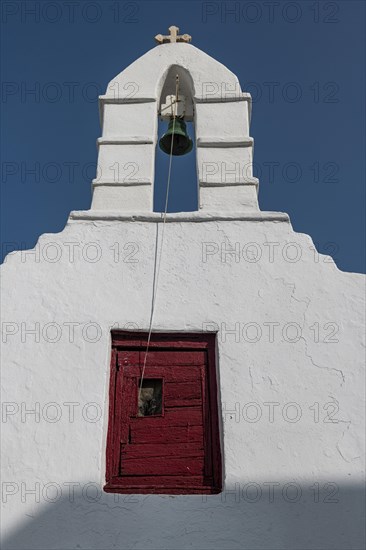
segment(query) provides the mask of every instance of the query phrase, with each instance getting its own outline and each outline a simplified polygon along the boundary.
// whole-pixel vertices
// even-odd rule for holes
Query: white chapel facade
[[[98,172],[92,183],[93,195],[90,210],[72,212],[62,233],[42,235],[34,250],[10,253],[2,269],[2,399],[3,403],[2,442],[7,454],[2,473],[4,548],[248,549],[361,548],[363,458],[364,276],[339,271],[331,258],[316,253],[310,236],[294,232],[287,213],[261,211],[258,204],[258,180],[252,175],[253,139],[250,135],[251,99],[230,70],[190,43],[191,39],[172,26],[168,37],[157,35],[158,44],[115,77],[100,98],[101,136],[98,140]],[[196,212],[153,213],[155,157],[158,140],[158,115],[168,123],[193,122],[198,192],[198,208]],[[41,252],[46,249],[58,259],[53,262]]]

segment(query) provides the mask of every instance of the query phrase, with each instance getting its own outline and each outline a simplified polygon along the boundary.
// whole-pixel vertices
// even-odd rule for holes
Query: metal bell
[[[188,153],[192,150],[193,146],[193,142],[187,133],[186,126],[183,118],[175,118],[175,124],[173,118],[169,121],[168,130],[163,135],[159,141],[159,145],[162,151],[169,155],[172,147],[172,155],[179,156],[184,155]],[[173,146],[171,145],[173,138]],[[174,128],[174,134],[173,131],[173,126]]]

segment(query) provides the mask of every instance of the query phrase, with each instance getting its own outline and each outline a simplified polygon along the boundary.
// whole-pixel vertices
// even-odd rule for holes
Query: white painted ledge
[[[251,185],[258,186],[259,182],[258,178],[252,177],[246,177],[248,178],[243,178],[238,181],[230,182],[223,182],[219,180],[213,181],[206,181],[200,180],[199,184],[201,188],[202,187],[229,187],[247,185]]]
[[[233,93],[230,96],[230,91],[226,91],[227,96],[224,95],[220,96],[209,97],[205,96],[195,96],[193,100],[197,103],[218,103],[231,102],[246,101],[251,103],[252,99],[250,93],[243,92],[239,93]]]
[[[166,222],[201,222],[224,221],[257,221],[261,222],[268,221],[290,223],[289,214],[280,212],[264,212],[260,211],[256,212],[219,212],[205,213],[198,211],[192,212],[167,213]],[[86,211],[72,211],[69,217],[69,221],[76,221],[80,220],[91,221],[111,221],[150,222],[155,223],[163,221],[163,213],[153,212],[141,213],[95,210],[88,210]]]
[[[254,141],[253,137],[242,138],[236,137],[228,139],[219,137],[215,137],[211,138],[197,138],[196,143],[197,147],[229,148],[244,147],[249,147],[253,145]],[[97,145],[129,145],[150,144],[154,144],[155,142],[151,137],[145,136],[139,136],[121,137],[115,136],[117,137],[101,137],[97,139]]]
[[[230,91],[225,91],[227,95],[223,94],[210,97],[204,96],[193,96],[193,103],[222,103],[231,102],[246,101],[251,103],[252,99],[250,93],[243,92],[239,93],[232,92],[232,96]],[[129,97],[117,97],[113,95],[104,94],[99,96],[99,100],[100,104],[122,104],[144,103],[157,102],[157,97],[147,97],[134,95]]]
[[[97,139],[97,146],[102,145],[124,145],[155,144],[154,140],[150,137],[146,136],[140,136],[120,137],[110,137],[109,138],[101,137]]]
[[[118,97],[106,95],[100,95],[99,98],[100,103],[105,104],[103,103],[114,104],[122,104],[129,103],[127,104],[140,103],[147,103],[156,102],[156,98],[152,97],[140,97],[136,96],[126,97]]]
[[[112,187],[119,186],[123,187],[144,186],[150,186],[152,185],[152,181],[145,180],[137,181],[120,181],[102,180],[98,180],[94,179],[93,181],[92,179],[92,185],[93,187],[104,186],[108,186]]]
[[[200,181],[199,184],[200,187],[215,187],[222,188],[249,185],[253,185],[257,187],[259,184],[259,180],[256,178],[252,178],[248,177],[237,182],[228,182],[228,183],[220,181],[219,180],[210,182],[206,181]],[[124,187],[139,186],[150,186],[154,184],[151,180],[129,181],[116,181],[100,179],[93,179],[92,182],[93,187],[102,186],[120,186]]]
[[[236,137],[227,138],[221,137],[213,137],[209,138],[198,138],[196,142],[197,147],[207,147],[226,148],[245,147],[249,147],[253,145],[254,141],[253,137],[248,137],[244,138]]]

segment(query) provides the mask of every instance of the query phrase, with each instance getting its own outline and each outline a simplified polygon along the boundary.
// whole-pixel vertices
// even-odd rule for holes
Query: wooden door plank
[[[149,349],[146,358],[146,367],[157,367],[161,366],[166,367],[203,365],[205,360],[205,351],[198,351],[192,352],[191,350],[187,351],[157,351]],[[128,350],[120,350],[118,353],[121,359],[121,363],[125,366],[140,366],[144,364],[145,350],[138,351]]]
[[[171,398],[178,399],[186,400],[193,399],[202,399],[201,386],[201,382],[200,371],[197,372],[198,375],[196,379],[192,381],[186,382],[171,382],[169,378],[166,379],[165,384],[165,396],[164,398],[167,403]]]
[[[190,406],[174,407],[170,408],[165,406],[163,415],[153,416],[155,415],[141,417],[140,415],[130,419],[131,426],[134,425],[144,426],[146,429],[157,426],[164,427],[170,427],[173,429],[178,426],[195,425],[203,425],[203,418],[201,406]]]
[[[182,456],[189,457],[197,456],[204,457],[204,448],[194,443],[180,443],[168,444],[164,443],[156,444],[131,444],[126,446],[123,450],[123,455],[124,459],[137,458],[141,459],[145,457],[148,459],[151,457],[173,457]]]
[[[114,479],[114,483],[134,487],[144,486],[152,488],[155,486],[166,487],[172,486],[177,487],[188,487],[201,486],[199,487],[209,486],[212,482],[212,478],[206,478],[202,475],[182,476],[173,475],[169,476],[165,475],[161,476],[153,476],[155,475],[147,476],[121,476]]]
[[[137,423],[136,424],[131,425],[131,444],[140,443],[190,443],[194,442],[202,444],[203,436],[203,426],[195,426],[177,427],[172,430],[168,427],[150,427],[147,429],[143,427],[139,427]]]
[[[167,365],[166,367],[160,366],[150,366],[145,368],[144,378],[160,378],[164,377],[172,382],[187,382],[196,380],[200,375],[200,369],[205,365],[181,365],[177,366]],[[131,376],[139,377],[142,375],[143,367],[143,363],[139,365],[125,365],[125,373]]]
[[[138,472],[140,476],[149,475],[181,475],[185,476],[200,475],[203,473],[204,461],[203,457],[186,457],[167,457],[163,458],[159,457],[150,457],[148,460],[139,458],[127,459],[122,460],[121,469],[121,475],[132,475]]]

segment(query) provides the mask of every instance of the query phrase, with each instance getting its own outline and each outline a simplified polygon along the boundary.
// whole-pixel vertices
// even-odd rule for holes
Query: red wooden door
[[[114,353],[115,370],[112,384],[113,388],[112,427],[110,415],[109,445],[113,452],[107,454],[110,467],[106,490],[116,488],[129,490],[124,492],[158,492],[162,493],[201,492],[218,492],[217,468],[213,463],[214,459],[221,460],[211,438],[219,436],[212,433],[212,416],[217,420],[215,404],[211,403],[210,378],[208,374],[209,354],[206,346],[191,347],[185,342],[185,347],[171,347],[172,342],[153,342],[148,353],[143,379],[142,375],[145,352],[144,345],[137,349],[127,345],[117,348]]]

